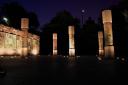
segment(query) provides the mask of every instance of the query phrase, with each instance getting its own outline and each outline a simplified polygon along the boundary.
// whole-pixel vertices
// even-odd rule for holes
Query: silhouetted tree
[[[29,12],[31,13],[28,13],[29,22],[30,26],[29,24],[30,29],[29,27],[29,32],[33,33],[38,35],[40,33],[39,29],[38,29],[40,25],[36,14],[33,12]]]
[[[90,16],[87,21],[85,23],[82,30],[81,31],[80,43],[81,47],[80,45],[81,53],[81,54],[86,55],[96,55],[96,53],[98,49],[98,34],[97,36],[99,28],[98,24],[95,23],[94,20],[90,19],[92,18]]]

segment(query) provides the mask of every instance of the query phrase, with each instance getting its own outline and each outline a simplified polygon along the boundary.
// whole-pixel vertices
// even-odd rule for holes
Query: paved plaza
[[[1,65],[7,72],[6,76],[4,78],[0,78],[0,85],[70,85],[68,84],[73,85],[73,84],[82,85],[115,85],[119,84],[120,85],[124,85],[121,83],[125,82],[125,77],[127,77],[126,72],[127,74],[127,70],[126,68],[127,64],[121,63],[122,64],[116,63],[105,63],[98,61],[98,59],[94,56],[81,56],[75,59],[71,58],[72,59],[67,59],[65,55],[65,57],[57,56],[59,57],[49,56],[41,56],[40,58],[34,59],[30,58],[26,59],[1,59]]]

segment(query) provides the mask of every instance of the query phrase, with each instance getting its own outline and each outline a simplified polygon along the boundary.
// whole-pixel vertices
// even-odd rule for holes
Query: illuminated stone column
[[[101,57],[102,58],[104,54],[103,43],[103,32],[101,31],[98,32],[98,37],[99,49],[99,57]]]
[[[40,52],[40,37],[38,37],[38,44],[37,49],[38,47],[37,51],[38,49],[38,55]]]
[[[69,56],[75,56],[75,48],[74,35],[74,26],[70,26],[68,27],[69,39]]]
[[[22,37],[23,35],[22,42],[22,54],[23,56],[27,56],[28,54],[28,38],[27,40],[28,36],[28,32],[29,24],[29,19],[27,18],[22,18],[21,21],[21,28],[23,32]]]
[[[57,33],[53,33],[53,55],[56,56],[57,54]]]
[[[105,58],[109,57],[110,58],[114,58],[114,52],[113,39],[112,26],[112,17],[111,10],[104,10],[102,13],[103,24],[104,26],[104,30],[105,44],[105,49],[104,47],[105,53]]]

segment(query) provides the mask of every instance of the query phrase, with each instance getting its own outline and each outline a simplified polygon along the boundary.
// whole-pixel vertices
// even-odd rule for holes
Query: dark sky
[[[87,17],[91,16],[93,19],[97,20],[98,15],[99,17],[100,11],[102,8],[106,8],[114,4],[116,4],[120,1],[118,0],[16,0],[18,2],[26,9],[29,11],[31,11],[35,12],[38,16],[41,26],[42,25],[50,21],[56,14],[58,12],[65,9],[66,10],[67,10],[74,16],[80,19],[81,19],[81,10],[83,9],[85,10],[85,14],[84,16],[86,21]],[[6,2],[10,2],[15,0],[1,0],[0,1],[0,5],[1,5]]]

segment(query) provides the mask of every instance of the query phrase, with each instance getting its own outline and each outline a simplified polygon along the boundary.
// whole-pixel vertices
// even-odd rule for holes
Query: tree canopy
[[[68,52],[68,46],[69,48],[68,43],[68,26],[70,25],[74,25],[75,27],[76,34],[79,28],[79,24],[80,24],[79,20],[71,15],[68,11],[64,10],[59,12],[58,12],[54,18],[47,24],[42,28],[42,32],[43,31],[41,35],[42,38],[42,42],[40,42],[45,44],[42,45],[42,49],[47,49],[47,51],[47,53],[46,51],[46,50],[41,51],[43,52],[46,52],[48,55],[48,53],[52,52],[52,35],[55,31],[58,35],[58,49],[60,54],[67,54]],[[46,41],[43,41],[44,40]]]
[[[16,2],[12,2],[10,3],[6,3],[3,5],[1,7],[0,13],[1,23],[11,26],[17,29],[20,29],[21,25],[21,18],[29,18],[29,23],[30,21],[29,25],[30,29],[28,29],[32,32],[36,31],[39,26],[39,22],[37,16],[34,12],[30,12],[28,11],[18,3]],[[6,24],[3,20],[3,17],[5,17],[9,20],[8,21]]]

